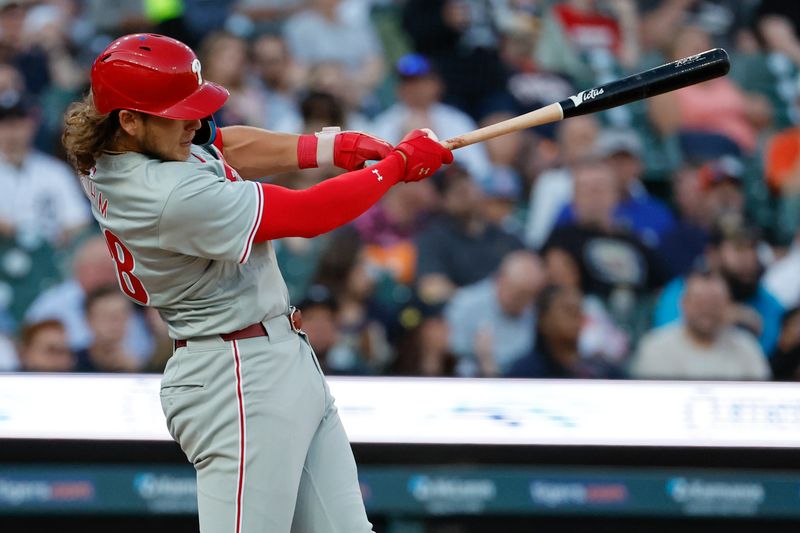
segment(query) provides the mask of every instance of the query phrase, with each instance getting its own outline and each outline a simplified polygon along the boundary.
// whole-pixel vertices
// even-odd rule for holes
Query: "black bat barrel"
[[[730,66],[728,54],[723,48],[717,48],[691,56],[603,85],[584,91],[559,102],[565,118],[597,112],[681,88],[725,75],[729,70]]]

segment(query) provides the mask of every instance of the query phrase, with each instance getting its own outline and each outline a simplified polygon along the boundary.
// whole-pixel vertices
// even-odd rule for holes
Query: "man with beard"
[[[668,325],[651,331],[642,338],[630,369],[631,376],[640,379],[715,379],[738,380],[767,380],[770,376],[769,366],[753,335],[735,327],[730,323],[727,309],[731,302],[727,285],[719,274],[701,271],[692,273],[687,277],[681,303],[684,318],[682,323]]]
[[[719,219],[712,232],[709,244],[704,255],[703,259],[711,270],[720,274],[726,282],[732,301],[730,321],[736,325],[750,331],[757,336],[764,353],[771,354],[775,348],[780,331],[783,308],[774,295],[767,290],[762,281],[764,269],[760,262],[757,251],[759,240],[759,235],[756,229],[748,226],[739,216]],[[666,286],[657,303],[654,316],[654,326],[658,327],[675,321],[681,318],[680,302],[685,290],[686,278],[677,278]]]

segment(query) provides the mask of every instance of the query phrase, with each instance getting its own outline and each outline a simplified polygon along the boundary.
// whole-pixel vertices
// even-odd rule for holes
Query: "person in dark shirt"
[[[730,155],[704,163],[701,167],[685,166],[677,170],[673,177],[673,197],[679,213],[679,219],[674,227],[664,237],[659,248],[660,256],[670,259],[667,265],[671,277],[682,276],[688,274],[705,251],[709,243],[712,226],[718,219],[734,215],[743,215],[745,206],[745,197],[743,189],[743,166],[739,160]]]
[[[417,286],[421,298],[428,303],[439,303],[448,299],[457,288],[474,283],[492,274],[509,252],[523,248],[523,244],[520,239],[498,226],[487,221],[480,206],[484,200],[481,190],[464,167],[454,164],[434,177],[434,182],[442,196],[442,213],[430,223],[417,239]]]
[[[124,341],[128,321],[134,310],[130,301],[115,286],[105,286],[88,293],[85,303],[86,319],[93,336],[93,340],[87,348],[76,353],[77,364],[75,370],[79,372],[130,372],[138,370],[138,364],[124,346]]]
[[[529,355],[515,362],[506,374],[507,377],[570,378],[622,378],[621,370],[601,358],[581,353],[579,340],[584,324],[584,314],[582,309],[583,295],[579,288],[565,286],[551,285],[542,291],[537,301],[537,320],[536,346]]]
[[[795,308],[786,312],[782,321],[782,328],[777,347],[770,359],[770,364],[774,379],[780,381],[800,381],[800,308]]]
[[[556,283],[580,287],[586,294],[599,297],[605,304],[617,324],[632,331],[640,326],[637,308],[640,298],[667,281],[664,265],[659,257],[634,234],[615,225],[614,214],[619,196],[611,166],[603,159],[589,158],[573,167],[575,220],[573,224],[561,226],[555,229],[543,247],[542,253],[552,280]]]

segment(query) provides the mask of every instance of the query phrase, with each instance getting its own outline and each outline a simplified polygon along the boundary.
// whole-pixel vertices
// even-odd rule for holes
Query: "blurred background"
[[[293,303],[303,310],[305,328],[327,375],[526,378],[799,381],[800,365],[800,3],[769,0],[1,0],[0,5],[0,372],[160,373],[173,349],[158,313],[132,305],[117,289],[116,273],[74,172],[65,163],[60,141],[63,110],[87,91],[90,62],[113,39],[128,32],[156,32],[176,37],[198,50],[205,78],[228,87],[232,96],[216,117],[221,125],[242,124],[295,133],[310,133],[331,125],[368,132],[396,143],[410,129],[429,126],[442,139],[527,112],[593,86],[720,45],[729,51],[733,66],[726,77],[611,110],[505,136],[456,151],[456,163],[423,183],[395,187],[374,207],[348,226],[314,239],[288,238],[274,243]],[[500,531],[475,515],[471,519],[388,526],[392,531]],[[264,177],[266,181],[292,188],[307,188],[339,171],[324,168]],[[537,529],[581,530],[556,520]],[[705,532],[718,530],[712,521],[698,522]]]

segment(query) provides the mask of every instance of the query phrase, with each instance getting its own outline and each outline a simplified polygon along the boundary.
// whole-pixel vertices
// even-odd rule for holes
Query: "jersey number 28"
[[[119,284],[122,291],[130,298],[143,305],[149,304],[149,295],[139,278],[134,274],[135,264],[135,259],[130,251],[117,236],[108,230],[104,230],[104,235],[110,252],[116,267]]]

